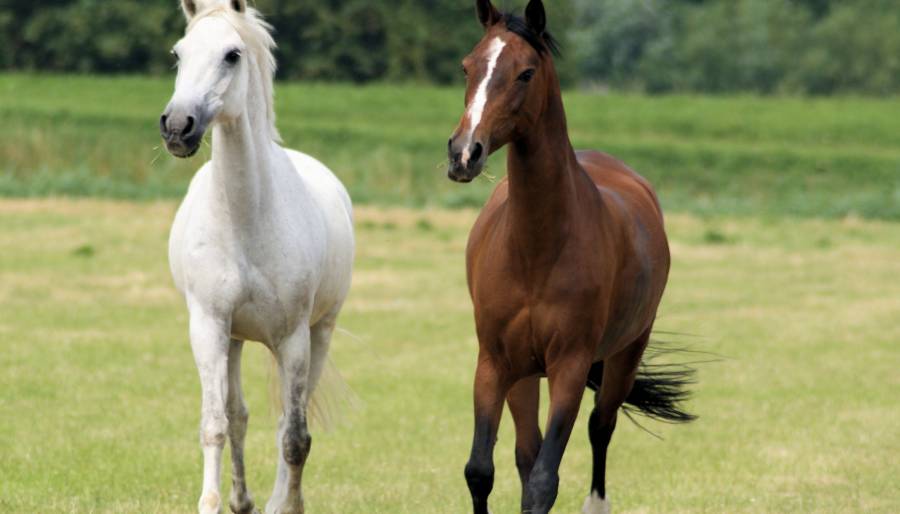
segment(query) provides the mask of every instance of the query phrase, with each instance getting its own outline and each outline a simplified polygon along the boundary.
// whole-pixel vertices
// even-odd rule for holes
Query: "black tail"
[[[682,406],[683,402],[690,398],[689,386],[695,383],[695,369],[682,365],[650,365],[643,363],[639,371],[633,387],[623,408],[627,413],[640,413],[656,420],[671,423],[688,423],[695,420],[696,416],[685,411]]]
[[[629,417],[635,412],[659,421],[670,423],[688,423],[695,420],[696,416],[685,411],[682,404],[691,397],[687,387],[695,383],[695,371],[689,363],[677,364],[664,364],[651,362],[658,356],[675,353],[694,353],[688,350],[656,347],[650,351],[641,364],[633,387],[622,408]],[[588,384],[589,389],[597,390],[602,382],[603,362],[594,365],[590,372]]]

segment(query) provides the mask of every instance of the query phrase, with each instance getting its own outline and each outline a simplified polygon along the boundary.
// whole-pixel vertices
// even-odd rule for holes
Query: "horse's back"
[[[662,212],[658,198],[651,184],[643,177],[621,161],[610,155],[599,151],[580,151],[576,153],[579,163],[600,191],[618,196],[627,208],[635,210],[635,214],[662,222]]]
[[[596,151],[581,151],[576,154],[579,162],[596,187],[603,204],[603,211],[611,223],[618,225],[632,242],[632,250],[640,257],[649,261],[653,267],[666,271],[660,276],[667,276],[670,257],[662,210],[657,196],[650,182],[616,158],[608,154]]]
[[[352,221],[352,205],[349,194],[344,186],[332,171],[319,161],[311,156],[295,150],[285,149],[295,169],[316,198],[326,210],[334,209],[338,212],[343,211]]]
[[[659,200],[650,182],[616,158],[606,153],[595,151],[581,151],[576,154],[579,162],[596,187],[604,205],[604,212],[615,219],[616,223],[628,231],[639,252],[646,253],[646,257],[654,261],[665,261],[664,270],[668,271],[669,251],[662,210]]]

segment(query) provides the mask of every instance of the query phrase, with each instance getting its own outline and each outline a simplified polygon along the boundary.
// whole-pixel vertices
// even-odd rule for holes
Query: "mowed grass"
[[[840,221],[759,220],[675,215],[668,220],[675,263],[658,329],[697,335],[677,337],[679,343],[724,356],[721,362],[701,365],[691,409],[701,416],[695,424],[677,427],[643,422],[666,440],[658,441],[622,419],[610,456],[609,487],[617,513],[750,513],[894,513],[900,511],[900,351],[900,231],[895,224],[848,219]],[[201,458],[198,444],[199,386],[187,338],[185,309],[170,284],[166,259],[167,231],[177,205],[171,202],[133,204],[91,200],[0,201],[0,511],[15,513],[193,513],[201,482]],[[462,473],[472,435],[471,383],[477,347],[463,269],[464,244],[475,211],[360,209],[357,218],[359,252],[353,289],[333,349],[333,358],[362,405],[330,434],[317,429],[304,485],[309,513],[463,513],[470,507]],[[246,347],[244,381],[252,415],[247,447],[248,481],[260,505],[266,501],[274,481],[276,419],[269,398],[269,358],[260,345]],[[585,427],[591,401],[587,396],[561,472],[561,487],[556,512],[577,513],[590,481],[590,454]],[[506,413],[496,452],[497,478],[492,504],[495,513],[517,512],[520,491],[514,465],[511,419]],[[227,463],[222,487],[229,492]]]
[[[598,94],[570,91],[565,93],[572,140],[577,148],[600,149],[616,155],[655,183],[668,210],[696,213],[761,214],[841,217],[852,214],[868,218],[900,219],[900,99],[821,99],[671,96],[650,98],[636,95]],[[209,155],[208,147],[190,162],[177,161],[159,147],[158,119],[173,90],[173,78],[107,78],[0,74],[0,196],[76,195],[150,199],[180,197],[193,173]],[[439,88],[411,85],[378,85],[358,88],[350,85],[281,83],[277,85],[278,124],[287,146],[298,148],[323,160],[343,179],[357,202],[415,206],[478,207],[492,183],[484,178],[471,188],[459,189],[441,178],[445,174],[446,142],[463,112],[463,86]],[[490,174],[502,177],[506,163],[500,154],[491,161]]]

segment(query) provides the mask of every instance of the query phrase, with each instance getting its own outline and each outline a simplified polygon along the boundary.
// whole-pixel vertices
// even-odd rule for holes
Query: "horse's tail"
[[[321,364],[322,368],[321,373],[316,383],[311,384],[312,390],[307,408],[307,415],[311,423],[323,431],[328,432],[343,424],[348,414],[353,413],[361,408],[361,401],[346,382],[330,358],[327,354]],[[275,414],[283,411],[283,402],[277,361],[274,356],[270,359],[269,386],[271,403],[270,407]],[[352,336],[349,332],[337,330]]]
[[[360,400],[344,379],[330,358],[326,357],[322,373],[311,395],[308,407],[308,415],[311,421],[322,430],[328,432],[342,425],[348,414],[360,409]]]
[[[689,386],[695,383],[695,370],[689,366],[676,364],[650,364],[642,363],[632,390],[626,399],[624,409],[626,413],[636,412],[656,420],[671,423],[689,423],[698,417],[684,410],[683,404],[690,396]]]
[[[637,413],[662,422],[679,424],[694,421],[698,417],[686,411],[683,405],[691,396],[689,386],[695,384],[696,370],[689,365],[692,363],[656,363],[652,361],[660,355],[678,353],[691,353],[690,350],[667,348],[653,347],[641,364],[634,384],[622,408],[631,419],[631,414]],[[590,372],[588,387],[597,390],[602,382],[603,362],[594,365]]]

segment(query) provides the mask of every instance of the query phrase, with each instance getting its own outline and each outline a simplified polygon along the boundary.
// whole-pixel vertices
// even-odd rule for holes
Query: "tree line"
[[[896,0],[546,0],[552,29],[563,42],[565,56],[559,63],[565,83],[648,92],[852,94],[888,95],[900,92],[900,11]],[[275,27],[281,78],[353,82],[390,81],[417,81],[443,84],[462,81],[458,63],[478,38],[481,30],[475,19],[473,0],[256,0],[255,5]],[[0,13],[0,69],[61,72],[166,74],[173,64],[167,50],[185,29],[178,0],[4,0]],[[522,10],[526,0],[494,0],[497,6]]]
[[[900,93],[900,2],[896,0],[575,0],[578,23],[573,35],[581,78],[607,86],[656,92],[693,92],[714,93],[737,92],[809,94],[820,95],[839,93],[885,95]]]

